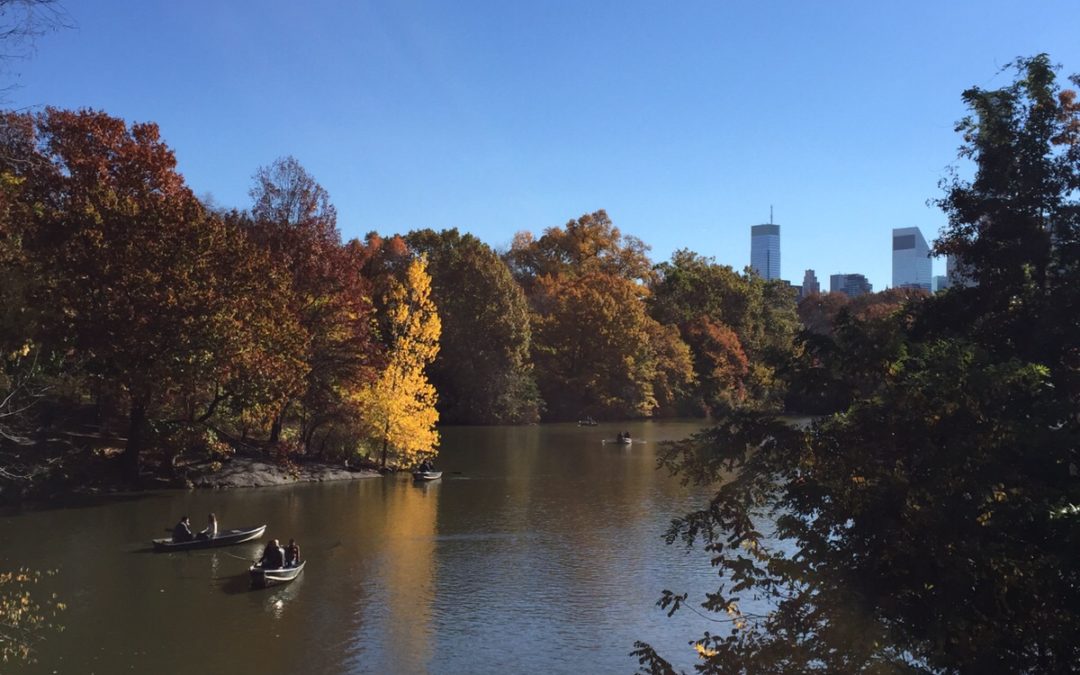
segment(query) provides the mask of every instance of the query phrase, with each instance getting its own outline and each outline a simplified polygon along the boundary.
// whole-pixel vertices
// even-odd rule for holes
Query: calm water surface
[[[50,635],[39,651],[40,662],[18,672],[47,673],[197,672],[386,673],[633,673],[638,665],[629,654],[636,639],[647,640],[684,669],[695,662],[687,641],[721,627],[684,610],[670,619],[654,604],[663,589],[688,590],[699,603],[717,580],[704,554],[666,546],[661,537],[671,518],[703,503],[704,494],[654,469],[659,440],[682,438],[700,427],[700,422],[657,422],[583,428],[567,425],[445,429],[438,467],[445,472],[442,481],[415,487],[407,476],[273,488],[160,493],[76,508],[54,509],[0,517],[0,567],[60,568],[50,585],[68,605],[63,633]],[[186,513],[198,527],[212,510],[223,528],[267,522],[270,537],[297,537],[308,563],[303,576],[288,586],[249,591],[245,563],[260,554],[260,543],[190,553],[147,553],[147,542]],[[628,448],[601,441],[628,427],[640,441]]]

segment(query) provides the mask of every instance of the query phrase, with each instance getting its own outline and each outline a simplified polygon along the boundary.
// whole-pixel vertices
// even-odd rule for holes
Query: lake
[[[690,669],[696,658],[687,641],[724,627],[684,610],[669,619],[655,604],[662,590],[688,591],[698,603],[718,582],[705,553],[665,545],[662,536],[671,518],[703,504],[708,493],[680,483],[654,467],[660,441],[688,436],[702,421],[662,421],[599,426],[457,427],[442,429],[441,481],[415,486],[408,475],[274,488],[162,492],[0,517],[0,570],[21,566],[60,571],[46,583],[69,607],[61,618],[66,630],[39,643],[39,663],[15,670],[33,673],[207,672],[386,673],[633,673],[638,663],[629,655],[635,640],[646,640],[679,667]],[[266,542],[184,553],[148,553],[148,542],[186,513],[197,530],[213,510],[223,528],[269,522],[268,537],[297,538],[308,564],[301,578],[289,585],[249,591],[246,569]],[[629,447],[602,442],[626,428],[636,441]]]

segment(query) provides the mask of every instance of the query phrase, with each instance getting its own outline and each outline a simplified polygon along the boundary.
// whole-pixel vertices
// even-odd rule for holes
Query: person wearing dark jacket
[[[280,569],[284,567],[284,552],[280,545],[279,540],[273,539],[267,545],[261,559],[257,562],[264,570],[275,569]]]
[[[190,528],[190,522],[189,517],[185,515],[182,517],[173,530],[172,538],[173,542],[178,543],[192,541],[194,536]]]

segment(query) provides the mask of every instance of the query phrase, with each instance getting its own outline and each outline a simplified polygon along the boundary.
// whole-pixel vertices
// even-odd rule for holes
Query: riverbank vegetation
[[[733,407],[779,410],[784,399],[783,365],[794,352],[797,317],[793,288],[736,271],[690,251],[678,251],[669,263],[654,264],[643,241],[622,234],[602,210],[534,235],[522,231],[502,254],[467,233],[428,230],[342,241],[331,197],[295,158],[286,157],[255,171],[249,210],[223,209],[197,198],[178,172],[174,155],[153,123],[128,123],[101,111],[48,109],[39,112],[0,115],[0,295],[0,470],[9,494],[43,482],[60,491],[106,482],[119,468],[127,484],[185,483],[187,475],[226,462],[237,452],[289,462],[304,458],[384,467],[409,466],[438,450],[437,422],[492,424],[713,413]]]
[[[971,114],[960,122],[962,167],[973,170],[971,179],[958,170],[946,180],[938,204],[949,218],[935,251],[957,257],[968,281],[934,296],[899,294],[834,308],[823,298],[803,307],[804,324],[789,377],[795,389],[823,413],[811,426],[798,430],[756,411],[739,411],[709,430],[665,448],[663,463],[689,481],[720,486],[707,506],[673,522],[668,541],[704,545],[720,575],[720,584],[703,604],[723,629],[698,637],[699,673],[843,672],[850,673],[1073,672],[1080,661],[1080,528],[1076,518],[1080,501],[1080,231],[1080,109],[1074,92],[1061,87],[1046,55],[1015,62],[1016,81],[998,90],[974,88],[963,93]],[[635,652],[645,673],[674,673],[669,663],[643,642]],[[681,610],[690,596],[669,589],[659,603],[669,611]],[[751,611],[753,599],[765,602],[763,611]]]

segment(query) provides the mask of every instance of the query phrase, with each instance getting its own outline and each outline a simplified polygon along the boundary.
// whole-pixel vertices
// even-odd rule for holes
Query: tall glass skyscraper
[[[932,291],[932,264],[927,243],[918,227],[893,229],[892,248],[892,287],[897,288],[920,288],[928,292]]]
[[[780,226],[775,224],[752,225],[751,232],[751,267],[757,275],[766,280],[780,279]]]

